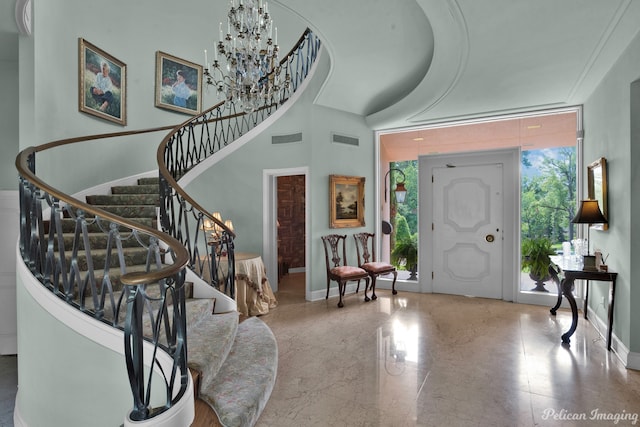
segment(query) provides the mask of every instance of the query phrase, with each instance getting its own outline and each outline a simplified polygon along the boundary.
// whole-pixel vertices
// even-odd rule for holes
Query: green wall
[[[603,254],[610,254],[607,262],[612,270],[618,272],[614,325],[614,333],[632,353],[640,353],[640,311],[636,309],[640,304],[640,286],[634,278],[640,277],[640,226],[637,221],[640,210],[640,179],[638,168],[640,160],[640,135],[638,129],[640,118],[640,95],[637,84],[631,85],[640,78],[640,34],[634,40],[584,105],[584,157],[585,165],[601,157],[607,158],[608,176],[609,229],[605,231],[591,231],[592,248],[602,249]],[[599,303],[603,295],[607,301],[608,285],[592,286],[590,296],[591,306],[606,324],[606,308]]]
[[[85,135],[143,129],[178,124],[188,119],[187,115],[155,107],[155,55],[158,50],[198,64],[204,62],[204,49],[211,50],[218,33],[218,21],[226,21],[227,3],[196,0],[180,5],[164,1],[146,0],[113,0],[96,15],[96,3],[83,0],[34,1],[33,35],[20,44],[20,71],[25,73],[20,92],[20,148],[39,145],[55,140]],[[115,179],[157,169],[156,150],[165,132],[119,140],[103,140],[86,144],[83,148],[73,147],[60,148],[37,159],[37,173],[59,189],[71,193]],[[80,112],[78,106],[78,38],[83,38],[124,63],[127,71],[127,125],[123,126]],[[307,26],[298,17],[273,5],[271,12],[275,21],[283,24],[279,30],[278,41],[283,46],[292,45]],[[203,90],[203,107],[207,108],[217,102],[214,90]]]
[[[310,289],[314,291],[326,289],[326,279],[324,253],[320,236],[331,233],[348,234],[366,230],[373,231],[374,208],[369,201],[374,200],[374,134],[366,124],[363,117],[313,105],[313,101],[329,70],[329,57],[323,52],[320,65],[310,85],[301,97],[285,115],[266,130],[212,168],[203,173],[187,186],[188,191],[208,210],[221,212],[224,219],[231,218],[238,235],[234,243],[237,251],[262,253],[263,243],[263,170],[303,167],[309,167],[309,218],[310,265],[305,267],[310,271],[311,284]],[[365,228],[329,229],[329,178],[331,174],[365,176]],[[280,144],[273,145],[271,141],[273,136],[290,134],[302,132],[303,139],[302,143]],[[359,146],[332,143],[332,132],[359,138]],[[353,263],[356,259],[354,242],[350,236],[347,244],[349,261]]]
[[[19,388],[17,399],[19,411],[27,425],[36,426],[57,425],[85,427],[90,419],[92,426],[115,426],[123,424],[126,414],[134,407],[123,355],[116,353],[76,333],[40,307],[20,282],[17,288],[17,298],[20,309],[17,314],[20,327],[18,343],[19,365]],[[51,390],[61,391],[56,393]]]
[[[18,152],[18,112],[19,86],[14,83],[18,81],[18,65],[17,54],[14,61],[0,60],[0,80],[12,83],[3,85],[2,96],[0,99],[0,130],[0,160],[0,190],[13,190],[17,189],[16,172],[13,163]]]

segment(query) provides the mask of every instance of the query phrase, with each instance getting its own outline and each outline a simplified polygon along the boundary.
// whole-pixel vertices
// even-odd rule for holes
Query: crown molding
[[[17,0],[15,8],[15,17],[17,26],[19,30],[20,34],[27,35],[31,35],[31,0]]]

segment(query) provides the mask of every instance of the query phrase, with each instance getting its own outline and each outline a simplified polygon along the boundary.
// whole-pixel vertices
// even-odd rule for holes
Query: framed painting
[[[606,158],[602,157],[587,166],[588,199],[597,200],[601,211],[607,219],[609,219],[608,208],[607,185],[607,165]],[[594,224],[589,227],[596,229],[607,230],[608,228],[608,224]]]
[[[202,97],[202,89],[203,67],[197,64],[176,57],[163,52],[156,51],[156,74],[155,97],[155,106],[161,108],[167,109],[191,115],[195,115],[201,113]]]
[[[330,195],[329,203],[330,207],[330,228],[340,228],[361,227],[365,226],[364,215],[364,191],[365,177],[359,177],[336,175],[330,175],[329,179]]]
[[[79,38],[79,111],[126,126],[126,65],[114,57],[82,38]]]

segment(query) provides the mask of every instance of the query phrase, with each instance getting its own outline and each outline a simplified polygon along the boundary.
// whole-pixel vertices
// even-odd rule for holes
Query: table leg
[[[607,350],[611,351],[611,349],[613,318],[614,301],[616,281],[615,276],[614,279],[611,281],[609,295],[608,323],[607,340]]]
[[[555,305],[555,306],[550,309],[550,313],[555,316],[558,308],[560,307],[562,300],[562,290],[560,281],[556,281],[557,291],[557,301]]]
[[[572,289],[574,284],[574,280],[570,279],[566,279],[562,281],[562,288],[564,296],[566,297],[570,305],[572,313],[572,323],[570,329],[566,333],[562,335],[562,342],[568,344],[570,343],[570,338],[576,330],[577,326],[578,317],[577,306],[575,299],[572,293]]]
[[[589,292],[589,282],[588,278],[585,282],[586,289],[585,290],[585,297],[584,301],[583,310],[584,319],[587,319],[588,306]]]

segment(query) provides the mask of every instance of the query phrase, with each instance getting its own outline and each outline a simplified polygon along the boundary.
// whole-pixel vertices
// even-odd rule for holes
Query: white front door
[[[519,276],[519,220],[519,149],[506,149],[478,152],[428,155],[419,157],[419,266],[421,291],[512,300]]]
[[[433,168],[433,229],[434,235],[433,284],[434,292],[502,299],[502,257],[503,167],[501,163]]]

